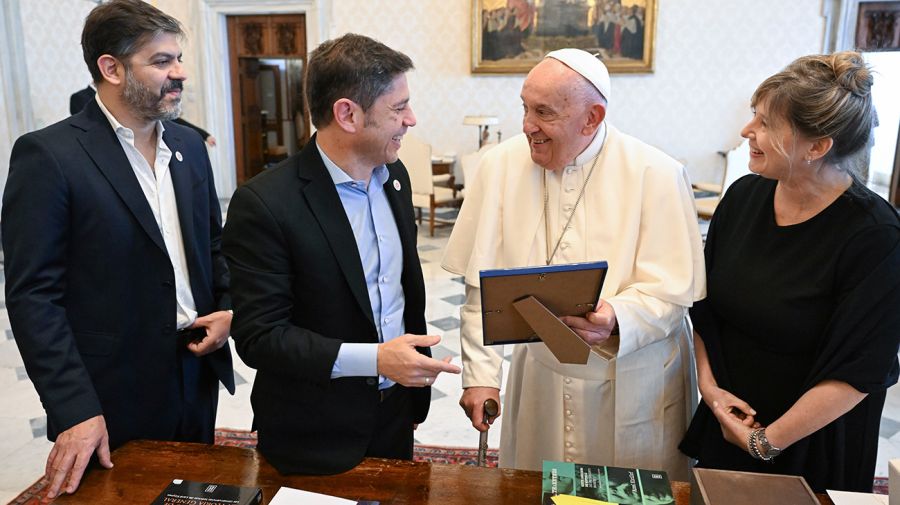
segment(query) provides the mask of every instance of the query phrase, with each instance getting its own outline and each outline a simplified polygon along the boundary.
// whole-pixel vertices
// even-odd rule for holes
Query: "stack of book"
[[[589,505],[604,504],[627,505],[667,505],[676,503],[667,474],[663,471],[613,467],[551,461],[543,461],[542,505]]]
[[[206,504],[227,505],[257,505],[262,503],[262,492],[260,488],[252,487],[247,487],[174,479],[150,505],[202,505]]]

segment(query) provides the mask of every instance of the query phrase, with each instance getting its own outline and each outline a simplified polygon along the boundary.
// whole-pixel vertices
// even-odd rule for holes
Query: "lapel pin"
[[[183,156],[180,151],[176,151],[175,154],[175,158],[180,162],[184,161],[183,160]]]
[[[393,186],[396,191],[400,191],[401,189],[401,185],[399,181],[395,179],[393,182]]]

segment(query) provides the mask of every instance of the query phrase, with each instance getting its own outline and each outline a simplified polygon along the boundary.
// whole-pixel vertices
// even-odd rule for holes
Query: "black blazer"
[[[232,277],[231,291],[236,311],[232,331],[240,358],[257,371],[251,398],[259,440],[258,449],[282,473],[328,474],[346,471],[361,462],[374,434],[379,396],[376,377],[329,378],[342,342],[377,343],[378,339],[357,244],[334,184],[318,152],[314,137],[301,152],[260,174],[238,189],[231,201],[222,244]],[[426,333],[424,284],[416,246],[416,228],[408,174],[400,161],[388,166],[390,176],[384,187],[399,230],[403,253],[402,285],[405,298],[404,327],[408,333]],[[430,401],[430,388],[412,389],[415,423],[425,419]],[[428,348],[419,351],[430,356]]]
[[[48,414],[48,437],[54,441],[57,434],[95,415],[104,414],[113,448],[135,438],[171,439],[180,419],[181,374],[175,339],[176,307],[173,268],[151,210],[116,135],[93,99],[81,113],[41,130],[20,137],[13,148],[2,210],[2,236],[6,266],[6,299],[13,333],[30,377]],[[227,266],[220,251],[221,217],[206,148],[195,132],[166,121],[163,138],[174,153],[170,165],[194,300],[200,316],[229,307]],[[234,381],[228,345],[202,359],[233,393]]]
[[[69,105],[70,115],[78,114],[90,101],[94,99],[97,90],[91,86],[87,86],[87,87],[76,92],[71,95]]]

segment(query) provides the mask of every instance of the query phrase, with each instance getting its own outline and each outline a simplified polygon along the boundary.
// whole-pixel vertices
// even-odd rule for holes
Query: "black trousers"
[[[372,457],[411,460],[413,455],[413,430],[411,393],[408,388],[398,384],[390,388],[390,392],[383,392],[383,398],[378,409],[375,433],[366,452],[366,457]]]
[[[213,370],[202,359],[195,356],[186,348],[179,350],[182,382],[181,395],[181,420],[172,441],[214,443],[214,432],[218,398],[218,380]]]

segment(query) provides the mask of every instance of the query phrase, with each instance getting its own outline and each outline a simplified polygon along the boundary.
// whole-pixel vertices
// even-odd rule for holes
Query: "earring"
[[[807,165],[811,165],[812,164],[812,160],[810,158],[806,158],[805,162],[806,162]]]

